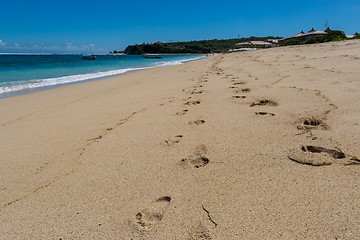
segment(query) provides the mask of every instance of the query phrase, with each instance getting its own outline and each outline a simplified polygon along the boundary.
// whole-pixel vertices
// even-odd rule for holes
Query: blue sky
[[[0,52],[28,52],[51,53],[106,53],[113,50],[123,50],[127,45],[136,43],[160,41],[181,41],[211,39],[223,39],[254,36],[287,36],[295,34],[302,30],[307,31],[313,28],[323,30],[326,20],[332,29],[341,29],[348,35],[360,31],[360,0],[304,0],[300,1],[282,0],[232,1],[228,0],[216,1],[191,0],[175,1],[128,1],[60,0],[47,1],[41,0],[1,0],[0,5]]]

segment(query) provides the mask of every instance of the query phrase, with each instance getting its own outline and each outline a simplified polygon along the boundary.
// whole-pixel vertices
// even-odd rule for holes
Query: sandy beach
[[[360,40],[311,45],[284,47],[219,55],[179,65],[137,71],[106,79],[58,88],[0,100],[0,239],[360,239]]]

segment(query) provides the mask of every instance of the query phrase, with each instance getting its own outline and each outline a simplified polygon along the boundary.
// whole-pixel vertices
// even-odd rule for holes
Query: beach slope
[[[128,73],[114,77],[0,100],[0,223],[0,239],[305,239],[360,239],[360,67],[360,40],[331,43],[277,48],[213,56],[194,62]]]

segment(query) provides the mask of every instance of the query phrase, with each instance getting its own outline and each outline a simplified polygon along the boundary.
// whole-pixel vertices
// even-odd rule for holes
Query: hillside
[[[266,37],[254,37],[233,39],[217,40],[219,39],[207,40],[196,41],[180,42],[175,42],[163,43],[159,42],[147,44],[135,45],[130,45],[125,49],[124,53],[131,55],[140,55],[146,53],[172,53],[176,54],[189,53],[199,54],[218,53],[225,52],[234,47],[236,43],[250,41],[260,41],[265,40],[271,38],[275,38],[272,36],[268,36]]]

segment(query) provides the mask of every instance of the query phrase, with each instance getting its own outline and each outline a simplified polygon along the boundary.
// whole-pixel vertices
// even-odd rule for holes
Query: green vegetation
[[[334,31],[330,31],[328,34],[324,35],[308,37],[302,37],[296,38],[289,40],[280,42],[281,47],[282,46],[295,45],[312,44],[317,43],[321,43],[333,41],[340,41],[345,40],[347,39],[345,33],[342,31],[336,30]]]
[[[221,53],[227,52],[229,50],[236,47],[236,43],[243,43],[251,41],[265,41],[268,39],[280,39],[280,37],[266,36],[268,37],[255,37],[253,36],[248,38],[226,39],[220,40],[216,39],[210,40],[193,41],[183,42],[171,42],[165,43],[159,42],[138,44],[134,45],[130,45],[125,49],[124,53],[130,55],[155,54],[167,53],[172,54],[183,54],[187,53],[198,54]],[[279,46],[298,45],[320,43],[328,42],[333,41],[337,41],[348,40],[344,32],[339,30],[329,31],[327,35],[311,36],[306,36],[283,41],[279,42]],[[356,33],[354,39],[360,39],[360,35]],[[241,47],[253,47],[253,45],[244,45]],[[122,53],[118,51],[114,51],[114,53]],[[256,46],[258,48],[262,46]]]
[[[196,41],[182,42],[160,43],[147,44],[135,45],[130,45],[125,49],[124,53],[131,55],[140,55],[146,53],[172,53],[177,54],[192,53],[197,54],[220,53],[225,52],[234,47],[236,43],[250,41],[262,41],[270,38],[274,39],[275,37],[270,36],[266,37],[255,37],[234,39],[218,40],[219,39],[207,40]]]

